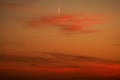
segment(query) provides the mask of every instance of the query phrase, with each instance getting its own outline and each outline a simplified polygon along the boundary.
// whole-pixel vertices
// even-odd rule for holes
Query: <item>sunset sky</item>
[[[38,52],[46,52],[61,53],[69,55],[80,56],[86,56],[98,58],[115,61],[120,61],[120,8],[120,1],[118,0],[0,0],[0,50],[0,54],[22,56],[36,56],[38,57],[42,55]],[[78,20],[84,19],[88,18],[95,20],[94,21],[100,20],[98,19],[103,20],[103,22],[97,23],[92,22],[94,23],[89,22],[89,20],[84,22],[82,22],[78,25],[85,25],[88,23],[92,23],[82,30],[72,31],[73,30],[64,31],[60,28],[69,27],[66,29],[70,29],[68,28],[73,25],[74,26],[77,21],[74,20]],[[66,20],[62,19],[63,20],[59,19],[65,15]],[[95,32],[85,32],[86,30],[90,31],[95,30]],[[60,10],[59,15],[57,7],[59,6]],[[75,23],[70,24],[70,20],[71,22],[75,21]],[[53,20],[57,22],[48,22]],[[75,17],[75,19],[71,18],[71,16]],[[68,17],[66,19],[66,16],[70,16]],[[48,21],[47,23],[46,21],[47,19]],[[64,23],[60,23],[60,21],[62,22]]]

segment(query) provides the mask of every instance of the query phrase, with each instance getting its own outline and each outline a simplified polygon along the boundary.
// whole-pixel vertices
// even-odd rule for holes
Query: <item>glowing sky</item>
[[[27,56],[38,56],[41,54],[37,53],[29,53],[32,52],[51,52],[68,54],[75,55],[89,56],[103,58],[103,59],[116,60],[120,61],[120,22],[119,24],[120,18],[120,10],[119,12],[120,5],[120,1],[118,0],[0,0],[0,39],[0,54],[24,55]],[[72,32],[72,34],[68,35],[63,31],[60,30],[61,23],[59,23],[60,25],[54,23],[52,25],[45,22],[43,25],[39,24],[36,26],[31,25],[30,23],[36,21],[38,21],[38,23],[40,23],[39,21],[43,19],[46,18],[53,17],[51,18],[58,16],[57,13],[57,6],[59,5],[62,11],[58,14],[62,16],[64,15],[77,16],[77,19],[79,14],[79,19],[76,20],[81,20],[81,17],[84,18],[87,16],[100,16],[96,18],[98,19],[102,18],[102,20],[105,20],[109,22],[107,22],[93,25],[84,29],[89,30],[98,30],[98,32],[89,33],[83,32],[76,32]],[[64,26],[66,26],[66,23],[67,24],[71,25],[69,23],[65,22]],[[85,15],[80,15],[83,14]],[[87,23],[82,23],[85,24]]]

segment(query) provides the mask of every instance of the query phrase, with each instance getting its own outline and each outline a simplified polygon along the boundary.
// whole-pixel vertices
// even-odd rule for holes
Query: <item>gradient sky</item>
[[[32,52],[51,52],[69,54],[73,55],[90,56],[95,57],[112,60],[116,60],[120,61],[120,22],[119,24],[120,18],[120,1],[118,0],[0,0],[0,29],[0,54],[18,55],[33,56],[38,56],[41,54],[37,53],[29,53]],[[90,33],[77,33],[77,35],[74,31],[70,36],[66,35],[63,31],[59,30],[58,26],[54,25],[42,25],[42,28],[39,28],[39,26],[36,27],[29,24],[30,21],[35,21],[45,17],[52,17],[57,15],[57,6],[60,6],[61,10],[60,15],[73,15],[75,16],[81,14],[90,15],[94,15],[92,16],[98,15],[102,16],[102,18],[108,21],[107,23],[97,24],[93,26],[87,28],[85,29],[95,30],[99,30],[98,32]],[[82,17],[84,16],[80,16],[78,17]],[[17,53],[21,52],[21,54]]]

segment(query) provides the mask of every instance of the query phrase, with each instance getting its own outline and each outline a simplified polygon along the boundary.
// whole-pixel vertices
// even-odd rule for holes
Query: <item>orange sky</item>
[[[105,59],[113,60],[117,60],[120,61],[120,32],[120,22],[119,24],[120,19],[119,10],[120,6],[118,0],[34,0],[36,1],[29,0],[31,1],[25,0],[14,0],[8,1],[10,0],[3,0],[5,1],[0,1],[0,13],[1,18],[0,20],[1,24],[0,25],[0,38],[1,36],[0,43],[0,54],[10,54],[14,55],[33,56],[38,56],[41,54],[37,53],[29,53],[33,51],[38,52],[51,52],[68,54],[86,56],[97,57]],[[71,15],[75,16],[80,14],[91,15],[89,16],[94,15],[92,16],[98,15],[102,16],[102,20],[106,20],[109,22],[97,24],[84,29],[89,30],[98,30],[98,32],[88,33],[79,33],[73,32],[69,35],[60,30],[58,25],[53,25],[46,23],[42,25],[38,24],[37,26],[33,26],[29,24],[30,21],[34,21],[41,20],[41,18],[58,16],[61,15]],[[58,4],[60,6],[61,10],[60,14],[59,15],[55,14],[57,13],[57,8]],[[83,17],[84,19],[84,16],[79,16],[79,18]],[[18,52],[22,52],[19,55]]]

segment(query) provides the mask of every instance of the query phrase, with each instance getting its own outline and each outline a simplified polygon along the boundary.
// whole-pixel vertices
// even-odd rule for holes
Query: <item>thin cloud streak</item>
[[[99,19],[101,18],[99,16],[97,19],[93,17],[83,18],[81,19],[80,17],[82,16],[70,15],[59,15],[57,16],[53,16],[40,18],[39,20],[34,20],[29,22],[30,26],[37,27],[43,27],[43,25],[45,25],[54,27],[58,26],[56,27],[60,27],[60,30],[65,31],[71,31],[69,32],[73,31],[77,31],[84,32],[84,31],[88,33],[89,31],[85,31],[85,30],[87,27],[91,27],[97,24],[100,24],[108,22],[103,19]],[[92,32],[97,32],[97,30],[91,30],[90,31],[90,32],[94,31]]]
[[[36,52],[38,53],[39,53],[39,56],[34,57],[32,56],[25,56],[9,55],[1,54],[0,57],[0,62],[6,62],[21,63],[25,63],[30,65],[31,63],[36,65],[43,66],[56,66],[63,67],[68,66],[66,67],[70,66],[75,67],[79,67],[87,65],[90,66],[91,63],[91,65],[98,64],[109,64],[107,65],[116,64],[116,65],[120,64],[120,62],[107,60],[102,59],[98,58],[91,57],[87,56],[79,56],[69,55],[61,53],[56,53],[44,52]],[[33,52],[33,53],[37,53],[35,52]]]

